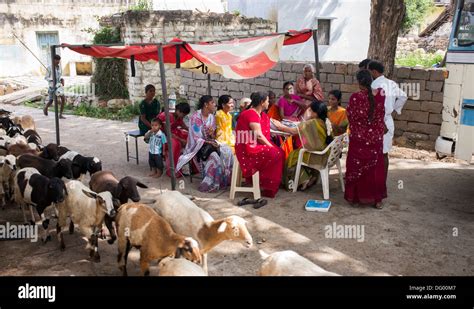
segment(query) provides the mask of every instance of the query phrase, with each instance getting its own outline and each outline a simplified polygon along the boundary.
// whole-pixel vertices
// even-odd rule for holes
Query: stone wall
[[[119,27],[123,40],[126,44],[133,43],[168,42],[177,37],[185,41],[191,42],[221,40],[230,39],[237,36],[251,36],[276,32],[276,23],[259,18],[247,18],[231,14],[203,13],[197,13],[192,11],[177,10],[173,11],[163,11],[143,12],[129,11],[102,19],[100,24]],[[130,64],[127,69],[127,84],[131,99],[137,99],[143,98],[146,84],[156,84],[157,93],[161,93],[161,83],[158,63],[150,61],[146,63],[135,62],[136,72],[136,77],[130,77]],[[166,73],[168,92],[177,91],[181,82],[181,70],[169,68]]]
[[[402,88],[407,92],[409,99],[404,108],[402,114],[395,117],[396,135],[401,138],[396,139],[400,144],[428,149],[434,149],[434,142],[440,131],[444,81],[443,71],[439,69],[419,69],[400,67],[395,67],[393,79],[401,84]],[[274,91],[278,96],[282,95],[282,86],[285,81],[294,81],[302,73],[305,63],[288,62],[278,64],[263,76],[244,80],[228,80],[219,75],[212,75],[211,80],[212,96],[217,97],[224,94],[230,94],[234,99],[239,100],[243,97],[249,97],[253,91]],[[322,63],[320,80],[325,96],[332,88],[342,91],[342,105],[346,106],[351,94],[359,90],[355,75],[358,69],[357,63]],[[197,102],[200,96],[207,94],[207,80],[205,75],[182,70],[182,83],[187,98],[193,102]]]

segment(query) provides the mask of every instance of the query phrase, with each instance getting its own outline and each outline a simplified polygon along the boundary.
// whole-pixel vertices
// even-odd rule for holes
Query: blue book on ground
[[[305,206],[305,208],[307,211],[311,211],[328,212],[329,209],[331,205],[331,201],[327,200],[308,200]]]

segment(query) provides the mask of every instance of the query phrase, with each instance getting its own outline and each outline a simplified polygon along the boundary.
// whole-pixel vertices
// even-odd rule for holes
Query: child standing
[[[145,134],[144,138],[147,143],[149,143],[149,165],[152,172],[148,175],[154,178],[158,178],[162,175],[164,166],[162,157],[163,151],[163,147],[167,142],[165,134],[161,130],[162,125],[162,121],[158,118],[154,118],[151,122],[151,129]]]

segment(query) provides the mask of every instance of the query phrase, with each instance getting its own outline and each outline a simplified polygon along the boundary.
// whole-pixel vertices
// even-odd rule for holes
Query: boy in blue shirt
[[[161,130],[162,125],[163,125],[161,120],[157,118],[153,118],[151,122],[151,129],[144,135],[145,142],[149,143],[149,165],[152,173],[148,175],[154,178],[158,178],[162,175],[164,166],[163,161],[163,150],[164,146],[167,142],[166,136]]]

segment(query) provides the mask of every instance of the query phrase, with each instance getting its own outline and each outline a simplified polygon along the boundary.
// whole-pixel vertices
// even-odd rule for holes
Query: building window
[[[318,19],[317,21],[318,27],[317,25],[318,33],[318,45],[329,45],[330,43],[330,29],[331,19]]]

